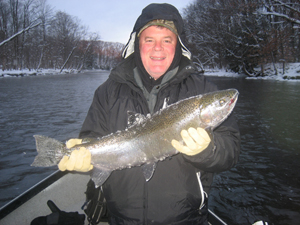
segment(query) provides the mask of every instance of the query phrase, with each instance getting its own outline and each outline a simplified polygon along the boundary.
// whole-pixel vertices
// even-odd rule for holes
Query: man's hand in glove
[[[186,145],[183,145],[176,140],[173,139],[171,143],[174,148],[178,151],[184,154],[191,156],[195,155],[201,152],[205,149],[206,149],[209,144],[211,140],[207,132],[203,129],[199,127],[196,129],[191,127],[187,130],[182,130],[181,132],[181,136]]]
[[[72,171],[74,170],[80,172],[86,172],[92,169],[93,169],[93,165],[91,165],[91,155],[90,151],[83,147],[80,147],[79,150],[75,150],[71,153],[70,157],[66,156],[64,156],[61,160],[58,165],[59,170],[63,171],[67,170]],[[82,139],[69,139],[71,140],[67,141],[66,146],[67,148],[71,148],[74,146],[82,143]]]

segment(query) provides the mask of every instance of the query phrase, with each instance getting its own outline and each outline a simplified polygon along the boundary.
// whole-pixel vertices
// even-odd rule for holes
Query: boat
[[[58,170],[47,177],[0,208],[0,225],[30,224],[33,219],[42,216],[46,216],[52,213],[47,204],[48,200],[54,202],[57,207],[63,211],[68,212],[77,212],[80,214],[85,214],[82,208],[82,206],[86,200],[85,193],[88,181],[91,179],[88,173],[68,172],[62,172]],[[226,225],[226,223],[209,209],[209,221],[211,225]],[[107,225],[108,223],[104,220],[98,224],[101,225]],[[85,220],[85,224],[89,224],[86,218]]]

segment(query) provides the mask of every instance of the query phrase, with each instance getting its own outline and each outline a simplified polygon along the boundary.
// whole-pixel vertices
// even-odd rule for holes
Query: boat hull
[[[47,204],[47,200],[52,200],[62,211],[69,212],[77,212],[80,214],[85,214],[81,208],[86,199],[85,193],[88,181],[91,179],[89,174],[74,173],[57,171],[34,186],[4,206],[0,210],[0,225],[30,224],[34,218],[51,214],[51,212]],[[209,211],[209,224],[214,225],[227,225],[210,210]],[[99,225],[107,225],[108,223],[104,222],[100,222]],[[87,218],[84,224],[88,224]]]
[[[80,214],[84,214],[81,207],[85,201],[85,196],[86,186],[90,178],[89,174],[71,173],[63,173],[58,171],[36,185],[1,208],[0,213],[0,225],[30,224],[33,219],[40,216],[45,216],[51,214],[51,211],[47,205],[47,200],[52,200],[62,211],[69,212],[77,212]],[[57,179],[56,181],[52,181],[53,179]]]

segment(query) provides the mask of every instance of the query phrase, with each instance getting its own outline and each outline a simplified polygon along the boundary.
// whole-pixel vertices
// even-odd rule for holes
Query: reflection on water
[[[209,207],[229,224],[251,224],[258,220],[264,220],[272,224],[297,224],[300,220],[300,184],[299,180],[300,158],[300,123],[300,105],[298,101],[300,97],[300,83],[235,79],[237,78],[210,78],[217,83],[220,89],[235,88],[239,90],[240,94],[235,113],[242,135],[242,149],[239,162],[235,167],[230,170],[216,175],[210,195]],[[63,141],[77,136],[92,100],[93,92],[108,76],[107,72],[89,72],[84,74],[11,78],[0,79],[0,182],[0,207],[55,170],[57,168],[35,168],[30,166],[36,153],[33,135],[38,134],[46,135]]]

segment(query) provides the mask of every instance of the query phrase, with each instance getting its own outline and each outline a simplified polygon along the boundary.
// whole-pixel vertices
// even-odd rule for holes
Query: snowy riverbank
[[[233,72],[227,71],[224,69],[210,69],[205,71],[204,75],[209,76],[235,77],[245,77],[245,79],[260,79],[269,80],[267,79],[282,81],[300,81],[300,63],[291,63],[285,65],[285,70],[283,75],[283,64],[276,64],[276,70],[272,64],[265,65],[264,72],[265,76],[257,77],[247,77],[246,75],[240,74]],[[25,70],[14,70],[0,71],[0,78],[9,77],[37,76],[42,75],[57,75],[62,74],[79,73],[75,70],[63,70],[61,74],[59,69],[49,69],[33,70],[29,70],[23,69]],[[256,70],[258,71],[261,69],[259,68]],[[277,69],[277,76],[276,74]]]
[[[49,75],[67,74],[72,73],[78,73],[78,71],[76,70],[63,70],[60,74],[60,69],[46,69],[32,70],[25,69],[21,70],[10,70],[0,71],[0,78],[3,77],[19,77],[30,76]]]
[[[269,64],[265,65],[264,72],[265,76],[253,77],[248,77],[245,75],[232,72],[229,72],[224,69],[224,70],[220,69],[212,70],[206,70],[204,74],[204,75],[211,76],[235,77],[245,77],[245,79],[261,79],[268,80],[289,81],[300,81],[300,63],[294,63],[286,64],[284,70],[284,74],[283,71],[283,63],[279,63],[274,66],[277,68],[275,69],[273,64]],[[257,68],[256,71],[260,71],[260,68]],[[276,71],[277,69],[277,74],[276,76]]]

